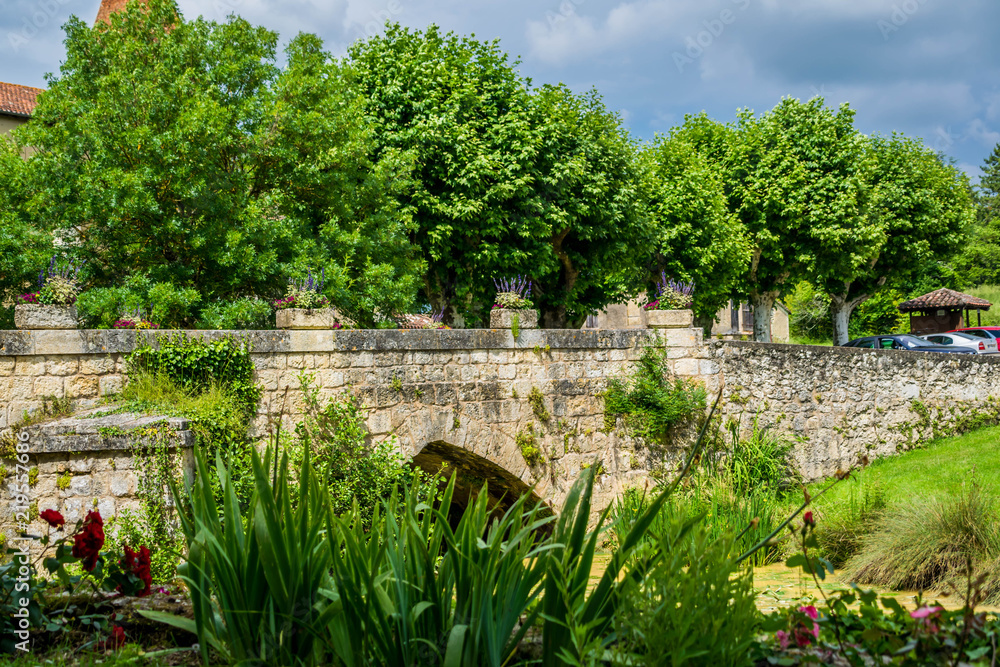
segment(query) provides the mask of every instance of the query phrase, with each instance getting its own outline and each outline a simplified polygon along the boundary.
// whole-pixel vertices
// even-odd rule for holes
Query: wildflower
[[[782,649],[783,650],[787,650],[790,645],[790,636],[788,632],[781,630],[776,631],[776,636]]]
[[[52,528],[59,528],[65,524],[65,519],[61,513],[52,509],[46,509],[39,514],[39,517],[49,524]]]
[[[925,606],[910,612],[910,616],[917,621],[917,625],[931,634],[936,634],[939,628],[935,622],[943,608],[934,606]]]
[[[74,544],[71,554],[82,561],[81,565],[85,571],[92,571],[96,565],[100,551],[104,544],[105,538],[103,528],[103,520],[98,511],[89,511],[80,529],[74,536]]]

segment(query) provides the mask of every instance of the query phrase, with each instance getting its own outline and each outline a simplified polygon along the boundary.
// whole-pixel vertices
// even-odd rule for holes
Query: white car
[[[994,338],[982,338],[959,332],[951,332],[940,334],[932,334],[920,336],[920,338],[939,345],[952,345],[977,350],[979,354],[996,354],[1000,353],[998,349],[998,340]]]

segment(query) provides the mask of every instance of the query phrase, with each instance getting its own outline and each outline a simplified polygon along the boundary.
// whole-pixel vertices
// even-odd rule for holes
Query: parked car
[[[843,347],[850,347],[874,349],[885,349],[906,350],[926,352],[937,352],[961,354],[978,354],[978,350],[950,345],[935,344],[912,335],[901,334],[897,335],[869,336],[847,342]]]
[[[960,347],[972,349],[976,351],[980,354],[998,354],[998,343],[997,339],[980,337],[962,332],[950,332],[941,334],[930,334],[919,337],[937,345],[954,345]]]
[[[1000,339],[1000,327],[996,326],[986,326],[984,327],[969,327],[956,329],[947,333],[958,332],[968,334],[979,338],[996,339]]]

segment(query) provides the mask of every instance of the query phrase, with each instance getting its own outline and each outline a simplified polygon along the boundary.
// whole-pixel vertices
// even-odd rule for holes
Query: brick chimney
[[[102,0],[97,17],[95,21],[95,25],[102,23],[110,24],[111,19],[111,15],[124,9],[129,0]],[[138,0],[144,4],[146,0]]]

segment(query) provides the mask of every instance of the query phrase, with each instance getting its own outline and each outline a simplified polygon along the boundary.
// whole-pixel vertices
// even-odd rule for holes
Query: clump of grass
[[[877,480],[862,473],[853,477],[847,482],[848,492],[844,502],[821,514],[821,520],[815,534],[825,556],[837,567],[841,567],[861,549],[864,537],[876,529],[888,506],[889,500],[887,489]]]
[[[868,585],[877,585],[899,590],[912,589],[918,590],[941,589],[962,579],[970,561],[975,570],[987,573],[986,589],[992,591],[988,603],[1000,602],[1000,571],[994,566],[1000,558],[1000,516],[997,510],[997,498],[985,490],[974,478],[958,494],[939,500],[915,502],[901,506],[889,512],[879,521],[878,529],[865,539],[860,553],[848,563],[846,569],[849,580]]]

